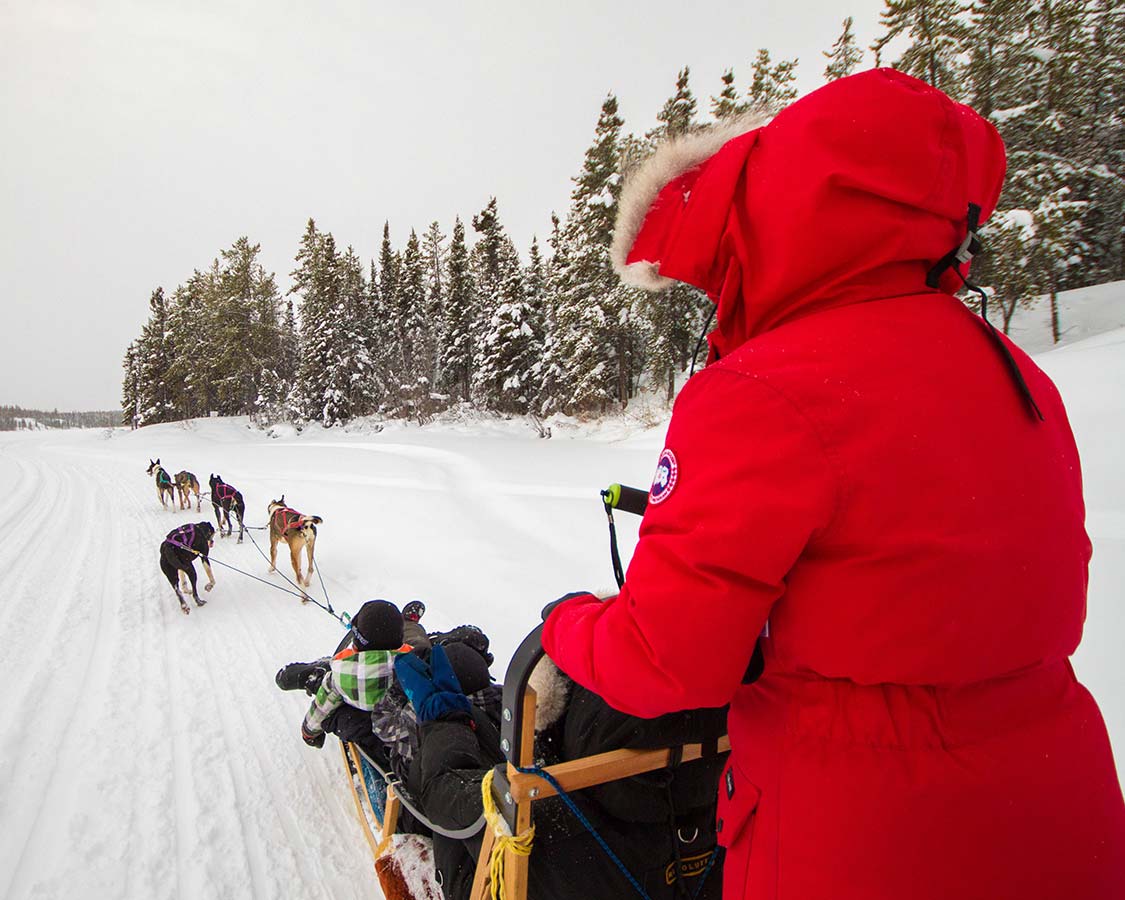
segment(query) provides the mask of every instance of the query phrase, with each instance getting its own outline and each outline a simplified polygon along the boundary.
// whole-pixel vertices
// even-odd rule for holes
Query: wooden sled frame
[[[519,835],[532,825],[532,803],[558,793],[550,783],[537,775],[520,772],[534,763],[534,732],[537,704],[536,694],[529,684],[531,673],[544,654],[540,639],[544,627],[541,623],[522,642],[508,667],[504,682],[501,745],[507,760],[494,768],[493,793],[496,804],[512,834]],[[664,768],[672,764],[676,749],[642,750],[623,749],[596,754],[544,768],[567,793]],[[504,900],[527,900],[529,857],[504,850]],[[470,900],[486,900],[490,895],[490,859],[495,839],[492,829],[486,828],[477,862]],[[716,752],[724,753],[730,750],[729,737],[723,736],[716,747],[690,743],[679,748],[681,762],[692,761]]]

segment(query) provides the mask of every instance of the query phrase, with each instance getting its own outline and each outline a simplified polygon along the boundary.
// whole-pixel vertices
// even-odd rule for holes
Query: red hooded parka
[[[702,288],[719,305],[710,366],[690,380],[677,399],[635,553],[621,595],[605,602],[582,596],[558,605],[546,623],[543,646],[564,671],[624,712],[643,716],[730,703],[731,760],[720,787],[719,816],[726,898],[938,900],[1125,897],[1125,807],[1100,711],[1068,662],[1082,635],[1091,544],[1086,534],[1078,453],[1057,389],[1026,355],[1005,341],[1044,419],[1034,416],[986,325],[950,294],[959,279],[947,270],[938,290],[926,286],[928,270],[965,238],[970,202],[989,215],[997,202],[1005,166],[1002,142],[989,122],[923,83],[887,69],[835,81],[660,183],[642,205],[643,222],[624,232],[629,269],[651,283],[673,278]],[[759,634],[765,657],[765,674],[754,684],[741,683]]]

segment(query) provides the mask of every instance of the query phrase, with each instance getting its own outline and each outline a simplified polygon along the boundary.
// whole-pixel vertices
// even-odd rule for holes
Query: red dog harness
[[[301,527],[301,521],[305,516],[292,508],[283,507],[274,511],[273,516],[273,521],[274,527],[281,535],[285,535],[289,531]]]

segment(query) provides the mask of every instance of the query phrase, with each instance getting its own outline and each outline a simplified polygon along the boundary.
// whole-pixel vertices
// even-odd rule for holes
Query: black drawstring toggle
[[[995,345],[999,350],[1012,377],[1034,416],[1040,421],[1044,421],[1044,417],[1035,401],[1019,367],[1000,334],[988,319],[987,314],[988,295],[984,290],[967,279],[960,266],[969,262],[982,246],[977,233],[981,212],[980,206],[970,201],[968,208],[966,237],[928,271],[926,285],[935,289],[939,288],[939,279],[946,270],[952,269],[960,279],[965,288],[980,295],[981,316]]]
[[[948,253],[931,268],[927,274],[926,283],[928,287],[938,289],[940,278],[947,270],[952,268],[960,277],[964,278],[959,266],[969,263],[975,254],[981,250],[981,243],[977,231],[982,211],[980,205],[970,202],[968,206],[966,235],[959,245]]]

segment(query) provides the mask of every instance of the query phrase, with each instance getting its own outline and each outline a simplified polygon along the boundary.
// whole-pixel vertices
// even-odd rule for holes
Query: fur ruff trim
[[[765,124],[769,119],[758,113],[746,113],[694,132],[671,139],[661,144],[652,155],[637,167],[626,179],[618,203],[618,210],[610,252],[613,268],[625,284],[650,291],[663,291],[675,282],[660,275],[658,262],[640,261],[629,264],[626,260],[641,229],[649,210],[661,191],[674,179],[701,164],[715,154],[728,141]]]
[[[541,732],[559,719],[565,711],[568,703],[571,682],[569,678],[561,672],[551,659],[544,655],[536,665],[529,677],[529,686],[535,690],[537,697],[535,732]]]

